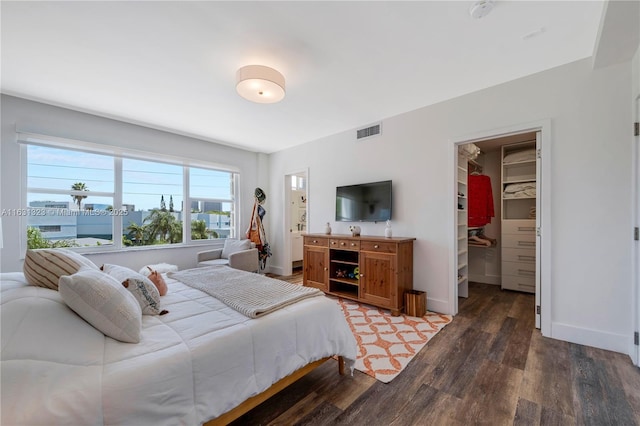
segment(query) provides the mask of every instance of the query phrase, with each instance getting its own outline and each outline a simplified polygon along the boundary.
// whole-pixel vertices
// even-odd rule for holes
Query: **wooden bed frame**
[[[312,371],[333,357],[326,357],[310,363],[275,383],[270,387],[261,393],[249,398],[233,409],[203,424],[203,426],[213,426],[226,425],[243,415],[299,379]],[[344,360],[342,356],[338,356],[338,366],[340,375],[344,375]]]

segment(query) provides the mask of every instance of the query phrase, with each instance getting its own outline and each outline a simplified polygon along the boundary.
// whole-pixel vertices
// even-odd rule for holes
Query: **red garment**
[[[495,216],[490,177],[485,175],[468,175],[468,227],[480,227],[492,222],[491,218]]]

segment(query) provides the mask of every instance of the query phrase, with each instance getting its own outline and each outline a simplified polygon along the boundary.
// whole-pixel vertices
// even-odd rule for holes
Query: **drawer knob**
[[[360,274],[360,277],[364,277],[364,274]]]
[[[356,244],[355,243],[351,243],[351,246],[356,246]]]
[[[340,244],[343,246],[346,244],[343,242]]]
[[[326,271],[329,269],[326,267],[323,269]]]
[[[332,241],[331,244],[334,245],[337,243],[334,241]]]
[[[317,240],[313,240],[313,243],[317,243],[318,241]]]
[[[379,245],[375,244],[377,245],[374,245],[374,248],[377,249],[379,248]]]

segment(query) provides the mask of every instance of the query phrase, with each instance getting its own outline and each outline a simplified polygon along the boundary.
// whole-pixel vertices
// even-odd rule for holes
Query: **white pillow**
[[[157,272],[161,274],[169,272],[174,272],[178,270],[178,266],[173,264],[163,263],[153,264],[143,266],[138,272],[143,275],[148,277],[152,270]],[[148,269],[151,268],[151,270]]]
[[[107,336],[120,341],[132,343],[139,343],[141,336],[142,314],[140,306],[132,294],[119,282],[114,278],[96,269],[84,269],[72,275],[59,277],[59,291],[62,298],[68,306],[86,321]]]
[[[235,239],[225,239],[223,250],[221,256],[224,259],[228,259],[229,255],[242,250],[247,250],[251,248],[251,241],[248,239],[239,240]]]
[[[101,269],[109,275],[113,277],[125,287],[135,298],[139,304],[143,315],[157,315],[161,313],[160,304],[160,294],[155,284],[148,278],[128,268],[122,266],[109,264],[104,264]]]
[[[64,275],[72,275],[81,269],[88,268],[97,270],[98,268],[94,263],[80,254],[67,249],[58,248],[56,249],[43,249],[27,250],[23,266],[23,271],[27,282],[31,285],[57,290],[59,278]]]

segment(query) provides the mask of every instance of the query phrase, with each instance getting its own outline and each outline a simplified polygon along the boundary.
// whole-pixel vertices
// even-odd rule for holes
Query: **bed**
[[[23,273],[2,273],[0,277],[1,303],[1,424],[46,424],[191,425],[229,421],[332,356],[338,355],[351,367],[357,354],[355,339],[335,302],[323,296],[307,298],[256,319],[250,319],[206,293],[166,276],[169,292],[160,299],[166,315],[143,315],[140,343],[124,343],[106,336],[81,318],[67,306],[58,291],[26,284]]]

